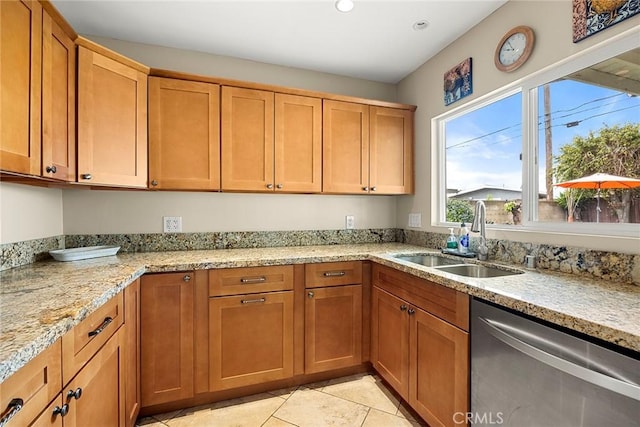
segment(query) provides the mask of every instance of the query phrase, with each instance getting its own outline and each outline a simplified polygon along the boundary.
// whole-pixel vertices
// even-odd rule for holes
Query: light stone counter
[[[518,275],[485,279],[462,277],[395,259],[391,255],[436,252],[432,249],[397,243],[336,245],[170,252],[153,252],[137,254],[126,254],[89,260],[62,263],[53,261],[41,262],[0,272],[0,382],[16,371],[96,309],[144,273],[239,267],[361,260],[371,260],[513,309],[636,351],[640,351],[640,287],[557,273],[530,271]],[[462,263],[472,261],[455,258]]]

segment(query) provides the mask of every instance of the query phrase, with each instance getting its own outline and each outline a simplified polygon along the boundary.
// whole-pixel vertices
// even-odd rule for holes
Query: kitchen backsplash
[[[48,251],[52,250],[65,248],[65,237],[61,235],[60,236],[50,237],[0,245],[0,271],[35,262],[44,260],[50,258]]]
[[[0,271],[50,258],[47,251],[55,249],[102,245],[115,245],[121,247],[121,252],[143,252],[271,247],[373,243],[401,242],[436,249],[443,248],[447,234],[401,229],[358,229],[354,230],[314,230],[292,231],[178,233],[79,235],[60,236],[0,245],[1,255]],[[537,268],[595,277],[608,280],[640,285],[640,255],[636,255],[599,251],[582,248],[488,239],[489,260],[524,266],[526,255],[535,255]],[[472,239],[471,250],[476,249],[477,239]]]

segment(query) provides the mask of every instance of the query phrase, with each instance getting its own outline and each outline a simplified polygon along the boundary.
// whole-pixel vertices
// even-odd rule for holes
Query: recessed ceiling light
[[[413,29],[417,31],[426,29],[428,25],[428,21],[424,20],[422,20],[415,22],[413,25]]]
[[[341,12],[348,12],[352,10],[354,6],[354,4],[352,0],[337,0],[335,4],[336,9]]]

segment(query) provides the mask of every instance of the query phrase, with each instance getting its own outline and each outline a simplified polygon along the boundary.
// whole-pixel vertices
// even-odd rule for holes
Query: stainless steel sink
[[[394,256],[394,258],[422,265],[427,267],[444,266],[451,265],[460,264],[460,262],[443,257],[435,255],[400,255],[398,256]]]
[[[448,265],[436,267],[438,270],[462,276],[478,278],[489,278],[521,274],[524,272],[518,271],[513,271],[507,270],[475,264],[459,264],[457,265]]]

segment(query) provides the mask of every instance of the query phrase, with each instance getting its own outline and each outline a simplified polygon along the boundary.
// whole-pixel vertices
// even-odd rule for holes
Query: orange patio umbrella
[[[586,189],[593,189],[597,190],[596,196],[597,200],[597,207],[596,216],[597,222],[599,222],[600,204],[600,189],[630,189],[640,187],[640,179],[618,176],[602,173],[596,173],[591,175],[555,184],[553,185],[565,188]]]

